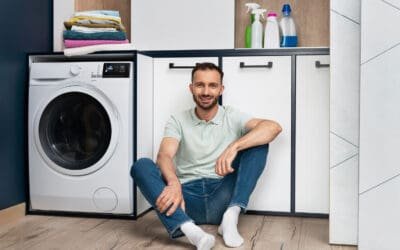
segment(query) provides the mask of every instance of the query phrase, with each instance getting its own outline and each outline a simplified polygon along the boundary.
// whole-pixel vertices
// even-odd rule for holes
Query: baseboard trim
[[[13,222],[25,216],[26,208],[26,207],[25,203],[21,203],[2,210],[0,210],[0,225],[9,224],[7,223]]]

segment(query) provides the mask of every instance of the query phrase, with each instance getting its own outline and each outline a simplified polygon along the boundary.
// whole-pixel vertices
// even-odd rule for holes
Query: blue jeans
[[[224,213],[229,206],[238,206],[245,210],[248,204],[249,198],[255,187],[258,179],[265,167],[269,145],[267,144],[250,148],[239,152],[232,164],[235,171],[221,178],[201,178],[182,184],[182,191],[186,206],[184,211],[179,207],[172,215],[167,216],[156,209],[157,214],[167,230],[171,238],[181,237],[183,234],[179,227],[186,222],[191,221],[197,224],[220,224]],[[155,202],[163,190],[166,184],[162,177],[160,170],[152,160],[147,158],[141,158],[133,166],[131,170],[131,175],[144,196],[151,205],[155,208]]]

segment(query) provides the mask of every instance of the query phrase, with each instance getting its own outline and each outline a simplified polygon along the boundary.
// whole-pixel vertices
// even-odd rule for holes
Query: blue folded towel
[[[86,33],[68,30],[64,30],[63,35],[64,39],[79,40],[125,40],[126,38],[126,33],[121,31],[113,32],[106,32]]]

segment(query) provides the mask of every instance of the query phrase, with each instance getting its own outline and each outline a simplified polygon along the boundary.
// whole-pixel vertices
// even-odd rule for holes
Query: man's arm
[[[267,120],[254,118],[246,123],[246,128],[249,132],[240,138],[229,145],[217,160],[216,165],[216,173],[219,175],[224,176],[234,171],[234,169],[230,166],[239,151],[252,147],[269,143],[270,142],[275,139],[275,138],[282,130],[281,126],[276,122],[271,120]]]
[[[162,213],[168,209],[166,215],[168,216],[174,213],[176,209],[179,205],[184,209],[184,201],[182,196],[181,185],[175,171],[175,167],[173,163],[173,159],[177,151],[180,142],[176,139],[171,137],[164,137],[160,145],[160,148],[157,157],[157,164],[161,171],[162,175],[165,180],[167,185],[157,199],[156,202],[157,209]],[[169,209],[167,208],[172,207]]]

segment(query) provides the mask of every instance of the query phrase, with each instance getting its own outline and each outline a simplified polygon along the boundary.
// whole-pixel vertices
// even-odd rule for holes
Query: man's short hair
[[[193,81],[194,75],[196,71],[203,70],[216,70],[220,75],[221,85],[224,73],[223,72],[220,67],[219,67],[213,63],[208,62],[204,62],[202,63],[197,63],[195,67],[193,69],[191,75],[192,83]]]

